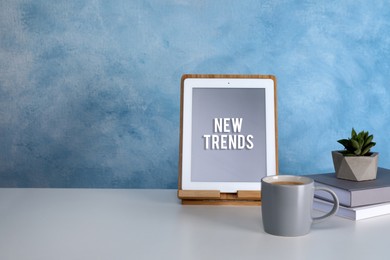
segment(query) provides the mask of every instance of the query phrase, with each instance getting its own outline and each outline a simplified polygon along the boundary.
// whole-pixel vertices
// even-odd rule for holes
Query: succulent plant
[[[343,145],[345,149],[345,150],[341,152],[345,155],[350,156],[369,156],[370,154],[370,150],[374,145],[375,147],[376,143],[372,142],[373,138],[373,135],[369,135],[369,131],[362,131],[357,134],[353,127],[352,129],[351,136],[351,137],[347,139],[341,139],[336,142],[338,142]]]

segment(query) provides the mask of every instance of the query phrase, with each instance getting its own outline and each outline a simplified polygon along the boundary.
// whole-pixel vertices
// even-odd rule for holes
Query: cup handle
[[[324,187],[315,187],[315,190],[322,190],[327,192],[330,193],[333,198],[333,207],[331,211],[324,215],[319,217],[315,217],[311,219],[313,219],[313,223],[317,223],[335,214],[337,211],[339,207],[339,200],[335,192],[328,188]]]

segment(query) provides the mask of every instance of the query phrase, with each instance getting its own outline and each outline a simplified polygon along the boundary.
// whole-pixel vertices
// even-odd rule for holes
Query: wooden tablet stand
[[[178,196],[182,201],[182,205],[249,205],[261,205],[261,195],[260,191],[239,191],[236,193],[223,193],[218,190],[184,190],[178,189]]]

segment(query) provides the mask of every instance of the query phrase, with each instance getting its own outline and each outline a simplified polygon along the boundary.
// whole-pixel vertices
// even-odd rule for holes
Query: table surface
[[[327,221],[313,225],[310,234],[299,237],[281,237],[270,235],[263,231],[260,206],[182,206],[176,196],[176,190],[114,189],[2,189],[0,191],[0,259],[10,260],[15,259],[84,259],[179,259],[183,260],[194,259],[342,259],[389,259],[390,253],[389,235],[390,231],[390,215],[357,221],[353,221],[334,216]]]

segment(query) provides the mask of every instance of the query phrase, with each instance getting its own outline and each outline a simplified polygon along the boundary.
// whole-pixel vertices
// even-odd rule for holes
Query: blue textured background
[[[178,162],[180,76],[185,73],[275,74],[278,80],[279,166],[281,173],[297,174],[333,171],[330,151],[341,148],[335,140],[348,136],[352,127],[372,131],[378,144],[374,149],[380,153],[380,166],[390,167],[390,141],[387,136],[390,128],[390,5],[388,1],[302,1],[262,0],[242,1],[224,0],[211,1],[167,0],[107,1],[79,0],[75,1],[1,0],[0,5],[0,186],[17,187],[93,187],[176,188]]]

